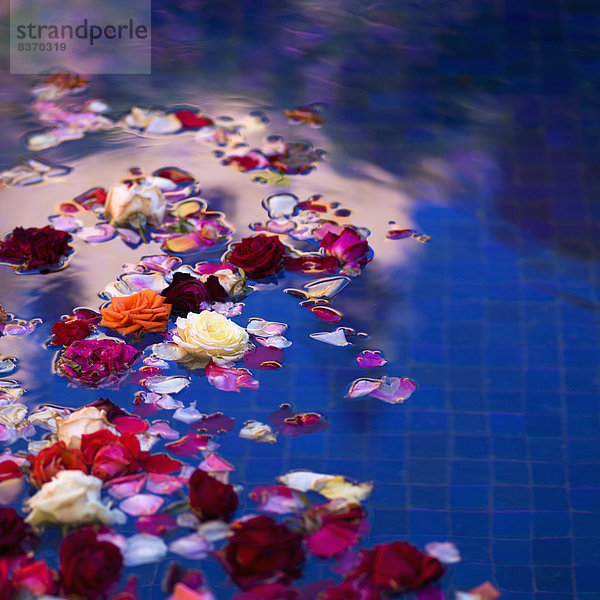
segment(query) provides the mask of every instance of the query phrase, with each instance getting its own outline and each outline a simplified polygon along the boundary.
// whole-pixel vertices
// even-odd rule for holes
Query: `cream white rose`
[[[66,470],[58,472],[52,480],[44,484],[36,494],[24,502],[30,513],[25,520],[34,527],[48,523],[77,525],[94,522],[99,522],[107,524],[123,524],[126,520],[124,513],[117,509],[111,509],[101,502],[100,494],[103,483],[99,478],[85,474],[78,470]]]
[[[108,421],[104,412],[93,406],[88,406],[73,412],[66,419],[56,418],[56,427],[58,440],[64,442],[67,447],[79,449],[81,445],[81,437],[85,434],[90,434],[103,429],[107,429],[116,434],[116,430]]]
[[[179,317],[176,322],[177,328],[171,344],[160,344],[154,347],[155,354],[160,357],[180,362],[192,369],[205,367],[211,360],[218,365],[222,365],[242,359],[245,353],[250,347],[249,335],[246,330],[224,316],[215,312],[206,310],[199,313],[188,313],[186,318]]]
[[[111,225],[125,225],[136,219],[144,219],[152,225],[159,226],[164,219],[166,210],[166,201],[160,189],[155,184],[145,181],[129,185],[124,183],[113,186],[109,192],[105,205],[105,216]]]

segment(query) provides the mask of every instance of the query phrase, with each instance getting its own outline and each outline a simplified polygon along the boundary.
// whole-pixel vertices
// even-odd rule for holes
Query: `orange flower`
[[[165,303],[165,298],[150,289],[145,289],[129,296],[111,298],[111,306],[101,310],[102,318],[100,325],[115,330],[123,335],[141,332],[162,332],[166,330],[172,306]]]

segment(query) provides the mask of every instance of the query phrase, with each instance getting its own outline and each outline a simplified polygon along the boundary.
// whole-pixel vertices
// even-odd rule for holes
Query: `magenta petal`
[[[149,435],[152,435],[160,437],[164,439],[175,440],[179,438],[179,432],[172,428],[167,421],[157,421],[147,430]]]
[[[258,510],[265,512],[276,514],[299,513],[303,511],[306,507],[298,493],[283,485],[272,485],[270,486],[259,486],[253,489],[250,493],[250,498],[255,502],[259,504]]]
[[[258,389],[259,385],[258,381],[253,379],[250,372],[246,369],[239,369],[231,367],[221,367],[211,362],[206,366],[205,371],[209,383],[218,389],[225,391],[239,392],[241,388],[254,389]]]
[[[140,517],[135,524],[136,531],[139,533],[144,533],[157,536],[162,536],[172,531],[177,528],[177,523],[175,518],[169,514],[155,514]]]
[[[214,453],[210,453],[201,463],[198,468],[204,471],[209,472],[231,472],[235,470],[235,467]]]
[[[139,474],[131,475],[112,480],[109,485],[108,489],[108,493],[115,498],[120,499],[128,498],[138,494],[143,487],[146,481],[146,473],[141,473]]]
[[[136,434],[146,431],[149,427],[148,422],[135,416],[121,416],[114,419],[112,423],[121,434],[129,433]]]
[[[409,229],[398,229],[396,230],[391,230],[386,233],[386,238],[395,240],[398,239],[402,239],[414,236],[417,233],[413,230]]]
[[[282,404],[279,408],[269,416],[269,420],[281,434],[290,437],[298,437],[304,435],[321,431],[329,427],[329,424],[323,415],[315,412],[301,413],[296,413],[289,404]]]
[[[149,492],[156,494],[171,494],[177,491],[183,487],[187,480],[181,477],[160,473],[149,473],[147,481],[146,488]]]
[[[195,422],[192,426],[194,430],[204,433],[213,434],[222,434],[232,431],[235,423],[235,419],[227,416],[220,412],[209,415],[203,415],[202,418]]]
[[[257,346],[246,354],[243,361],[244,365],[250,368],[261,369],[272,369],[281,368],[285,359],[285,351],[282,349],[270,346]]]
[[[401,403],[408,399],[416,389],[416,383],[412,380],[407,378],[387,377],[382,377],[380,386],[369,394],[371,396],[389,403]]]
[[[387,364],[387,362],[381,355],[380,351],[375,351],[365,350],[360,354],[355,357],[355,359],[359,367],[363,368],[367,368],[378,367]]]
[[[138,494],[124,500],[120,504],[120,509],[127,514],[134,516],[146,516],[155,514],[160,509],[164,502],[164,499],[158,496],[151,494]]]
[[[190,432],[185,436],[179,440],[165,445],[166,449],[175,454],[181,456],[192,456],[196,454],[201,450],[206,450],[208,446],[209,437],[205,435]]]

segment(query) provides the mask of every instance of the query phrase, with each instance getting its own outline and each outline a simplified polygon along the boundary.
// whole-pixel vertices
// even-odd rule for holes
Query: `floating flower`
[[[30,512],[25,521],[34,527],[48,523],[76,525],[93,522],[112,523],[125,523],[125,515],[120,511],[115,509],[111,510],[100,499],[102,481],[96,477],[85,474],[78,470],[67,470],[58,472],[52,480],[44,484],[36,494],[24,502]]]
[[[225,365],[242,359],[245,353],[250,347],[249,336],[246,330],[224,316],[214,312],[205,310],[199,313],[189,313],[186,318],[179,317],[176,322],[176,329],[171,342],[154,346],[154,353],[161,358],[177,361],[192,369],[205,367],[211,360],[218,365]]]
[[[50,569],[44,560],[36,561],[21,557],[11,578],[11,582],[17,590],[24,593],[29,597],[35,597],[46,596],[55,592],[56,588],[55,575],[54,571]]]
[[[192,475],[189,482],[189,498],[192,511],[203,521],[221,519],[229,522],[238,507],[239,503],[237,495],[231,485],[225,484],[213,477],[203,470],[197,468]]]
[[[42,449],[37,455],[28,457],[31,463],[31,478],[35,484],[39,487],[51,480],[58,472],[65,470],[78,470],[87,474],[87,466],[83,455],[80,450],[73,448],[68,448],[64,442],[58,442],[47,448]]]
[[[60,267],[67,256],[73,251],[69,243],[73,238],[66,232],[54,229],[49,226],[41,228],[30,228],[16,227],[6,239],[0,242],[0,260],[15,266],[16,271],[41,271]]]
[[[243,589],[248,589],[259,583],[277,581],[283,583],[287,583],[301,576],[301,566],[305,559],[302,543],[302,536],[282,524],[277,524],[271,517],[259,516],[245,520],[234,522],[232,526],[233,534],[221,554],[222,559],[233,580]]]
[[[57,436],[59,441],[69,448],[80,449],[82,436],[85,434],[90,434],[102,430],[114,430],[106,416],[106,412],[95,406],[86,406],[71,413],[68,417],[64,418],[57,417],[56,422]]]
[[[185,317],[190,312],[196,313],[204,309],[208,309],[213,302],[219,301],[227,299],[228,295],[226,291],[222,286],[218,278],[214,275],[207,276],[206,283],[188,273],[176,272],[170,285],[161,291],[161,295],[164,296],[166,302],[172,305],[172,315]]]
[[[120,550],[115,544],[101,539],[92,528],[83,528],[64,538],[60,548],[60,572],[62,585],[67,597],[85,598],[89,600],[99,600],[105,597],[110,588],[119,581],[123,564],[123,558]]]
[[[166,201],[160,189],[153,183],[141,180],[128,185],[124,183],[113,186],[109,192],[105,205],[105,216],[111,225],[132,225],[137,228],[149,223],[154,226],[161,226],[166,213]]]
[[[253,279],[261,279],[270,276],[283,268],[283,258],[286,248],[281,242],[277,236],[271,236],[263,234],[258,235],[242,239],[239,243],[235,244],[231,253],[228,258],[229,262],[243,269],[247,276]]]
[[[108,387],[118,385],[128,374],[132,365],[140,353],[137,349],[124,343],[110,339],[86,339],[72,344],[63,352],[56,364],[56,371],[76,385],[91,387]]]
[[[359,270],[363,266],[371,260],[372,252],[367,242],[355,228],[348,226],[343,227],[329,223],[326,223],[314,232],[315,236],[319,241],[321,248],[325,251],[327,255],[336,257],[341,263],[350,268]]]
[[[17,512],[13,507],[0,507],[0,557],[17,556],[23,554],[30,549],[36,538],[31,529],[21,516]]]
[[[94,326],[99,323],[100,319],[99,315],[90,310],[84,309],[78,309],[72,314],[60,321],[57,321],[52,327],[51,331],[54,335],[52,342],[54,345],[67,347],[74,342],[82,340],[89,336],[94,329]]]
[[[156,333],[166,331],[171,311],[171,304],[167,303],[164,297],[149,289],[145,289],[140,292],[127,296],[111,298],[111,306],[100,310],[102,317],[100,325],[114,330],[123,335],[135,333]]]

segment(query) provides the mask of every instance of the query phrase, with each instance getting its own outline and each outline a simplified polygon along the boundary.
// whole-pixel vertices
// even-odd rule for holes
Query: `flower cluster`
[[[16,227],[4,241],[0,241],[0,261],[15,265],[15,269],[22,271],[41,271],[54,269],[61,266],[63,262],[73,249],[69,244],[72,238],[70,234],[64,231],[56,230],[49,226],[41,228],[30,228]]]

